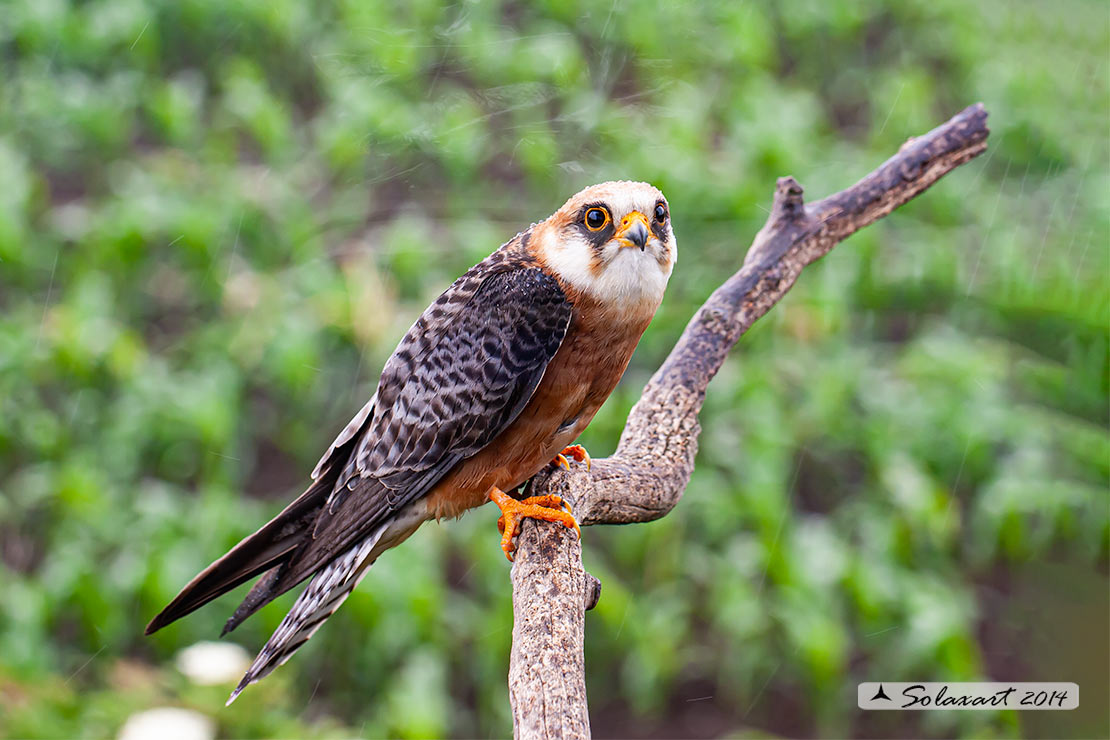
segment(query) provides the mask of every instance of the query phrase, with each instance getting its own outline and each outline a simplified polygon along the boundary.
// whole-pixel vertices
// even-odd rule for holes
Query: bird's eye
[[[661,203],[656,205],[654,212],[655,221],[660,224],[666,223],[667,215],[667,208]]]
[[[592,231],[597,231],[603,228],[609,222],[609,216],[607,211],[603,208],[598,207],[589,208],[585,213],[584,218],[585,225]]]

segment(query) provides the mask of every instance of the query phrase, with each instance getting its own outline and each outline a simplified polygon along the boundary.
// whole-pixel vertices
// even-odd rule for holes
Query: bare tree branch
[[[533,480],[532,495],[557,494],[572,503],[580,525],[634,523],[654,520],[667,514],[680,499],[692,473],[700,429],[698,418],[707,386],[738,339],[790,289],[803,268],[828,253],[837,243],[920,194],[945,174],[986,150],[988,132],[985,107],[977,103],[923,136],[907,141],[895,155],[854,186],[806,206],[801,187],[791,176],[778,179],[772,213],[750,247],[741,269],[718,288],[695,314],[666,360],[650,381],[629,416],[615,455],[595,461],[589,473],[581,465],[571,472],[547,472]],[[528,520],[523,527],[512,575],[515,624],[509,678],[515,736],[525,738],[589,738],[583,659],[584,613],[596,600],[592,578],[582,569],[580,544],[574,534],[560,525]]]

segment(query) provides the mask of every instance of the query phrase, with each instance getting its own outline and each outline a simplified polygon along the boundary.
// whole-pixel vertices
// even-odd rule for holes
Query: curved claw
[[[547,521],[559,522],[572,529],[581,537],[581,530],[571,511],[569,503],[556,495],[546,495],[533,497],[518,501],[493,486],[487,496],[501,508],[502,515],[497,522],[498,530],[502,533],[501,546],[508,560],[512,563],[516,547],[513,541],[518,534],[521,520],[525,518],[531,518]]]
[[[592,468],[592,459],[583,446],[576,444],[564,448],[560,453],[556,455],[551,464],[558,466],[569,472],[571,468],[568,457],[580,463],[585,463],[588,471]]]

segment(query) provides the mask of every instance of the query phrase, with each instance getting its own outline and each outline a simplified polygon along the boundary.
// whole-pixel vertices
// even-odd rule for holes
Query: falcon
[[[381,553],[400,544],[427,520],[455,517],[490,500],[501,509],[502,548],[511,561],[521,518],[555,521],[579,531],[569,507],[555,495],[519,500],[510,494],[550,463],[569,467],[568,456],[589,464],[587,453],[574,443],[619,381],[639,340],[659,306],[677,255],[667,200],[658,189],[646,183],[622,181],[593,185],[573,196],[549,218],[526,229],[462,275],[421,314],[385,364],[375,394],[340,433],[314,469],[310,487],[277,516],[195,577],[145,628],[149,635],[250,579],[262,575],[224,626],[225,635],[257,610],[306,579],[312,578],[227,701],[286,661],[345,600]]]

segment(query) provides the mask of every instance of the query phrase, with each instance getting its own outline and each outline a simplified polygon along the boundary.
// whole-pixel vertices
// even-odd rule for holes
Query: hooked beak
[[[643,252],[650,234],[649,223],[646,216],[638,211],[633,211],[623,218],[616,231],[614,238],[620,242],[622,248],[627,247],[637,247]]]

